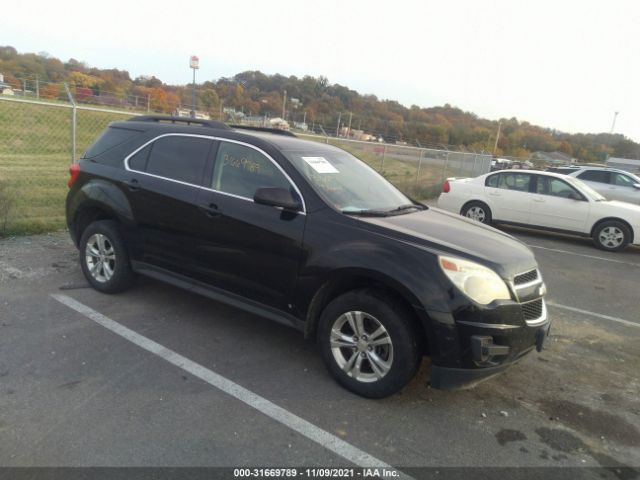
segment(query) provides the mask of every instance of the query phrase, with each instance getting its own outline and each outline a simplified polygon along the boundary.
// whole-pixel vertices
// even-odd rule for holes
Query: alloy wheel
[[[333,356],[339,367],[349,376],[360,382],[369,383],[377,381],[384,377],[390,370],[393,362],[394,354],[393,344],[389,333],[379,320],[365,312],[357,311],[351,311],[341,315],[335,321],[331,329],[330,345]]]
[[[601,230],[598,236],[600,243],[604,246],[611,249],[619,247],[624,241],[624,232],[618,228],[614,226],[610,226]]]
[[[103,283],[108,282],[113,276],[115,269],[116,256],[114,246],[107,236],[99,233],[95,233],[89,237],[86,243],[85,254],[85,259],[88,270],[92,277],[97,281]]]
[[[484,222],[486,215],[484,209],[478,206],[473,206],[468,209],[466,215],[467,217],[482,223]]]

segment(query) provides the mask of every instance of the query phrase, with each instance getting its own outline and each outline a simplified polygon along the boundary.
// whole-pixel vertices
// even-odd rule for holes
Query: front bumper
[[[448,390],[470,388],[502,372],[520,360],[535,349],[541,351],[550,331],[550,323],[548,320],[543,324],[532,328],[526,335],[529,340],[524,343],[522,337],[510,346],[506,345],[495,345],[498,347],[510,349],[502,362],[498,363],[496,359],[490,355],[482,356],[482,351],[474,352],[472,347],[472,357],[475,364],[473,367],[465,368],[447,367],[435,365],[431,366],[430,385],[434,388]],[[474,335],[470,337],[471,343],[482,343],[479,339],[491,338],[493,343],[493,337],[486,335]],[[512,347],[524,344],[528,346],[516,351],[512,351]],[[492,349],[500,353],[498,348],[490,348],[487,353],[492,353]],[[509,343],[502,338],[501,343]],[[498,354],[498,358],[504,356]]]

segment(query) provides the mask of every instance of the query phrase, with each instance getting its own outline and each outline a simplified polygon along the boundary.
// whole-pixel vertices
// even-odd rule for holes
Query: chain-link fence
[[[442,184],[447,177],[473,177],[490,172],[492,158],[491,154],[470,153],[453,151],[360,141],[335,137],[326,137],[314,135],[298,134],[300,137],[332,144],[350,152],[375,169],[402,191],[416,199],[429,199],[438,195]]]
[[[111,121],[128,119],[137,113],[75,105],[69,94],[70,102],[29,100],[24,98],[0,98],[0,235],[44,232],[64,227],[64,205],[69,164],[80,156]],[[490,171],[491,155],[468,153],[351,140],[340,138],[300,134],[302,138],[333,144],[352,153],[380,172],[401,190],[417,199],[428,199],[436,196],[444,179],[450,176],[476,176]]]
[[[111,121],[130,118],[131,112],[106,111],[81,107],[75,108],[75,129],[73,105],[66,103],[41,102],[18,99],[8,99],[0,97],[0,235],[30,233],[55,230],[64,226],[64,203],[67,190],[68,170],[74,151],[78,157]],[[73,142],[75,130],[75,149]]]

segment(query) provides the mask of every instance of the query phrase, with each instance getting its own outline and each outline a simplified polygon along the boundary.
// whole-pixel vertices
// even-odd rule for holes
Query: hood
[[[504,278],[510,279],[515,275],[537,267],[537,263],[532,252],[524,243],[505,233],[461,216],[435,208],[431,208],[422,211],[386,217],[360,217],[361,224],[364,228],[386,236],[397,238],[426,248],[436,254],[441,253],[473,260],[492,268]]]

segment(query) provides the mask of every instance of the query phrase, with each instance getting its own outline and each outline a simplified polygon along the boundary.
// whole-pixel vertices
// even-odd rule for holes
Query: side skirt
[[[232,306],[256,315],[261,316],[293,328],[300,331],[304,331],[305,326],[305,322],[287,313],[269,306],[259,303],[241,296],[209,285],[169,271],[165,269],[139,261],[131,261],[132,269],[139,274],[150,277],[175,286]]]

